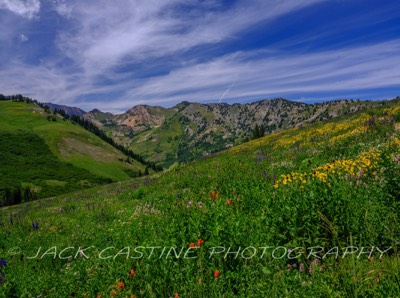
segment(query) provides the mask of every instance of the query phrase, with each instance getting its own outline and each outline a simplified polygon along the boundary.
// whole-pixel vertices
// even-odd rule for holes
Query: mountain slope
[[[109,113],[103,113],[97,110],[87,113],[84,117],[103,129],[118,142],[143,155],[146,160],[157,162],[166,167],[176,162],[183,162],[190,161],[241,143],[252,137],[252,131],[256,125],[264,127],[266,133],[324,120],[355,112],[384,103],[380,102],[367,102],[348,100],[340,100],[317,104],[307,104],[280,99],[264,100],[246,104],[204,104],[183,102],[171,108],[154,107],[145,105],[136,106],[121,115],[113,115]]]
[[[56,110],[61,110],[65,111],[66,115],[72,116],[73,115],[82,116],[87,113],[81,109],[76,107],[72,107],[64,105],[55,104],[51,103],[42,103],[45,105],[51,110],[53,111]]]
[[[20,297],[29,292],[31,296],[56,297],[132,297],[289,297],[400,297],[398,241],[400,218],[400,101],[391,101],[385,106],[311,125],[280,131],[229,149],[199,161],[175,167],[151,177],[136,179],[49,200],[29,204],[25,207],[0,209],[0,223],[3,229],[0,255],[6,257],[4,282],[0,288],[0,297]]]
[[[20,102],[0,101],[0,177],[0,192],[3,193],[6,188],[14,189],[21,186],[24,190],[27,186],[39,197],[44,197],[86,187],[130,178],[140,171],[144,172],[144,165],[132,160],[128,164],[126,156],[96,136],[77,125],[57,115],[47,112],[37,105]]]

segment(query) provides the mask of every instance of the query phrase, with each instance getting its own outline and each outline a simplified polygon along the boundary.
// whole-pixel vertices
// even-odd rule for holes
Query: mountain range
[[[106,113],[96,109],[84,114],[83,117],[96,125],[103,130],[118,143],[142,155],[145,159],[166,167],[178,162],[188,162],[211,154],[244,142],[254,137],[253,133],[256,125],[263,128],[263,133],[267,134],[275,131],[309,124],[356,112],[379,105],[384,105],[385,101],[338,100],[321,103],[309,104],[279,98],[270,100],[264,100],[243,104],[229,104],[223,103],[203,104],[184,101],[170,108],[158,106],[138,105],[121,114]]]

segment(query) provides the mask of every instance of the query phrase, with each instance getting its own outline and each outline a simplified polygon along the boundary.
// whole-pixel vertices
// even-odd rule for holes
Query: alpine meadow
[[[25,297],[31,294],[49,297],[106,297],[110,296],[199,297],[241,296],[246,297],[310,297],[372,296],[395,297],[400,294],[399,282],[400,266],[396,238],[399,223],[400,163],[400,102],[396,99],[376,108],[333,120],[274,133],[193,163],[178,166],[157,174],[53,198],[2,209],[2,242],[7,264],[2,268],[4,283],[1,289],[3,297]]]
[[[0,298],[95,298],[118,297],[124,298],[311,297],[323,298],[400,297],[400,2],[395,0],[300,0],[84,0],[0,0],[0,233]]]

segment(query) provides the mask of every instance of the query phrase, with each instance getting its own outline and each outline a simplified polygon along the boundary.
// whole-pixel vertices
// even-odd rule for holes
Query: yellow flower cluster
[[[366,173],[373,170],[377,168],[379,159],[381,152],[380,150],[373,150],[361,153],[357,158],[353,160],[349,159],[345,160],[339,160],[314,168],[311,173],[299,173],[293,172],[289,174],[285,175],[281,175],[281,179],[277,180],[273,187],[277,188],[281,185],[285,185],[297,182],[305,185],[308,181],[315,180],[319,180],[323,182],[323,183],[327,183],[329,176],[334,174],[341,175],[362,176],[366,176]]]
[[[400,148],[400,139],[396,137],[394,137],[393,140],[393,144]]]
[[[353,135],[362,133],[367,131],[367,128],[362,125],[370,118],[367,114],[363,114],[353,120],[347,121],[348,120],[338,123],[332,123],[332,122],[323,124],[321,127],[315,129],[307,130],[302,131],[293,136],[283,136],[275,142],[275,145],[279,147],[284,147],[289,146],[301,141],[305,141],[309,142],[313,138],[317,139],[317,140],[330,138],[328,137],[333,134],[337,134],[350,129],[355,128],[351,131],[332,138],[330,141],[333,142],[346,138]],[[317,144],[321,144],[324,142],[320,142]]]
[[[365,133],[369,130],[368,129],[366,126],[360,126],[350,131],[339,135],[332,138],[331,138],[330,142],[334,143],[334,142],[342,140],[352,136],[360,134]]]
[[[385,112],[390,116],[400,116],[400,106],[398,106],[393,108],[387,109],[385,109],[384,112]]]
[[[284,185],[288,185],[286,184],[291,183],[298,181],[302,183],[307,183],[308,177],[306,172],[302,173],[292,172],[292,173],[285,175],[281,175],[281,179],[276,181],[275,187],[278,188],[279,184],[280,183]]]
[[[297,128],[293,128],[273,133],[259,139],[231,148],[230,152],[235,153],[239,153],[247,150],[251,150],[259,147],[263,145],[270,145],[276,148],[283,148],[291,146],[296,143],[300,143],[304,146],[311,145],[310,140],[315,139],[314,145],[324,145],[328,142],[333,143],[355,135],[366,133],[368,131],[368,127],[364,125],[371,117],[367,114],[363,113],[362,114],[350,120],[343,120],[340,122],[333,122],[323,123],[314,128],[310,128],[306,127],[300,130]],[[396,116],[400,116],[400,106],[384,110],[389,115]]]
[[[393,136],[391,141],[387,144],[386,148],[391,147],[397,148],[397,151],[400,152],[400,139],[397,137]],[[392,153],[392,155],[393,157],[395,153]]]

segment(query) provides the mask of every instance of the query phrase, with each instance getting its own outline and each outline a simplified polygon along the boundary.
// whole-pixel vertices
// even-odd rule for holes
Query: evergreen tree
[[[6,187],[3,193],[3,206],[11,205],[12,203],[12,193],[10,189],[11,188]]]
[[[31,201],[32,196],[32,192],[29,186],[27,186],[24,191],[24,202],[28,202]]]
[[[13,192],[13,195],[12,204],[20,204],[22,201],[21,189],[20,187],[16,187]]]
[[[264,136],[265,134],[265,127],[262,125],[259,126],[256,124],[254,129],[253,130],[252,135],[253,133],[253,139],[257,139]]]
[[[253,139],[255,139],[259,138],[259,135],[260,133],[258,124],[257,123],[253,131]]]
[[[265,128],[262,124],[259,128],[259,138],[264,136],[265,134]]]

